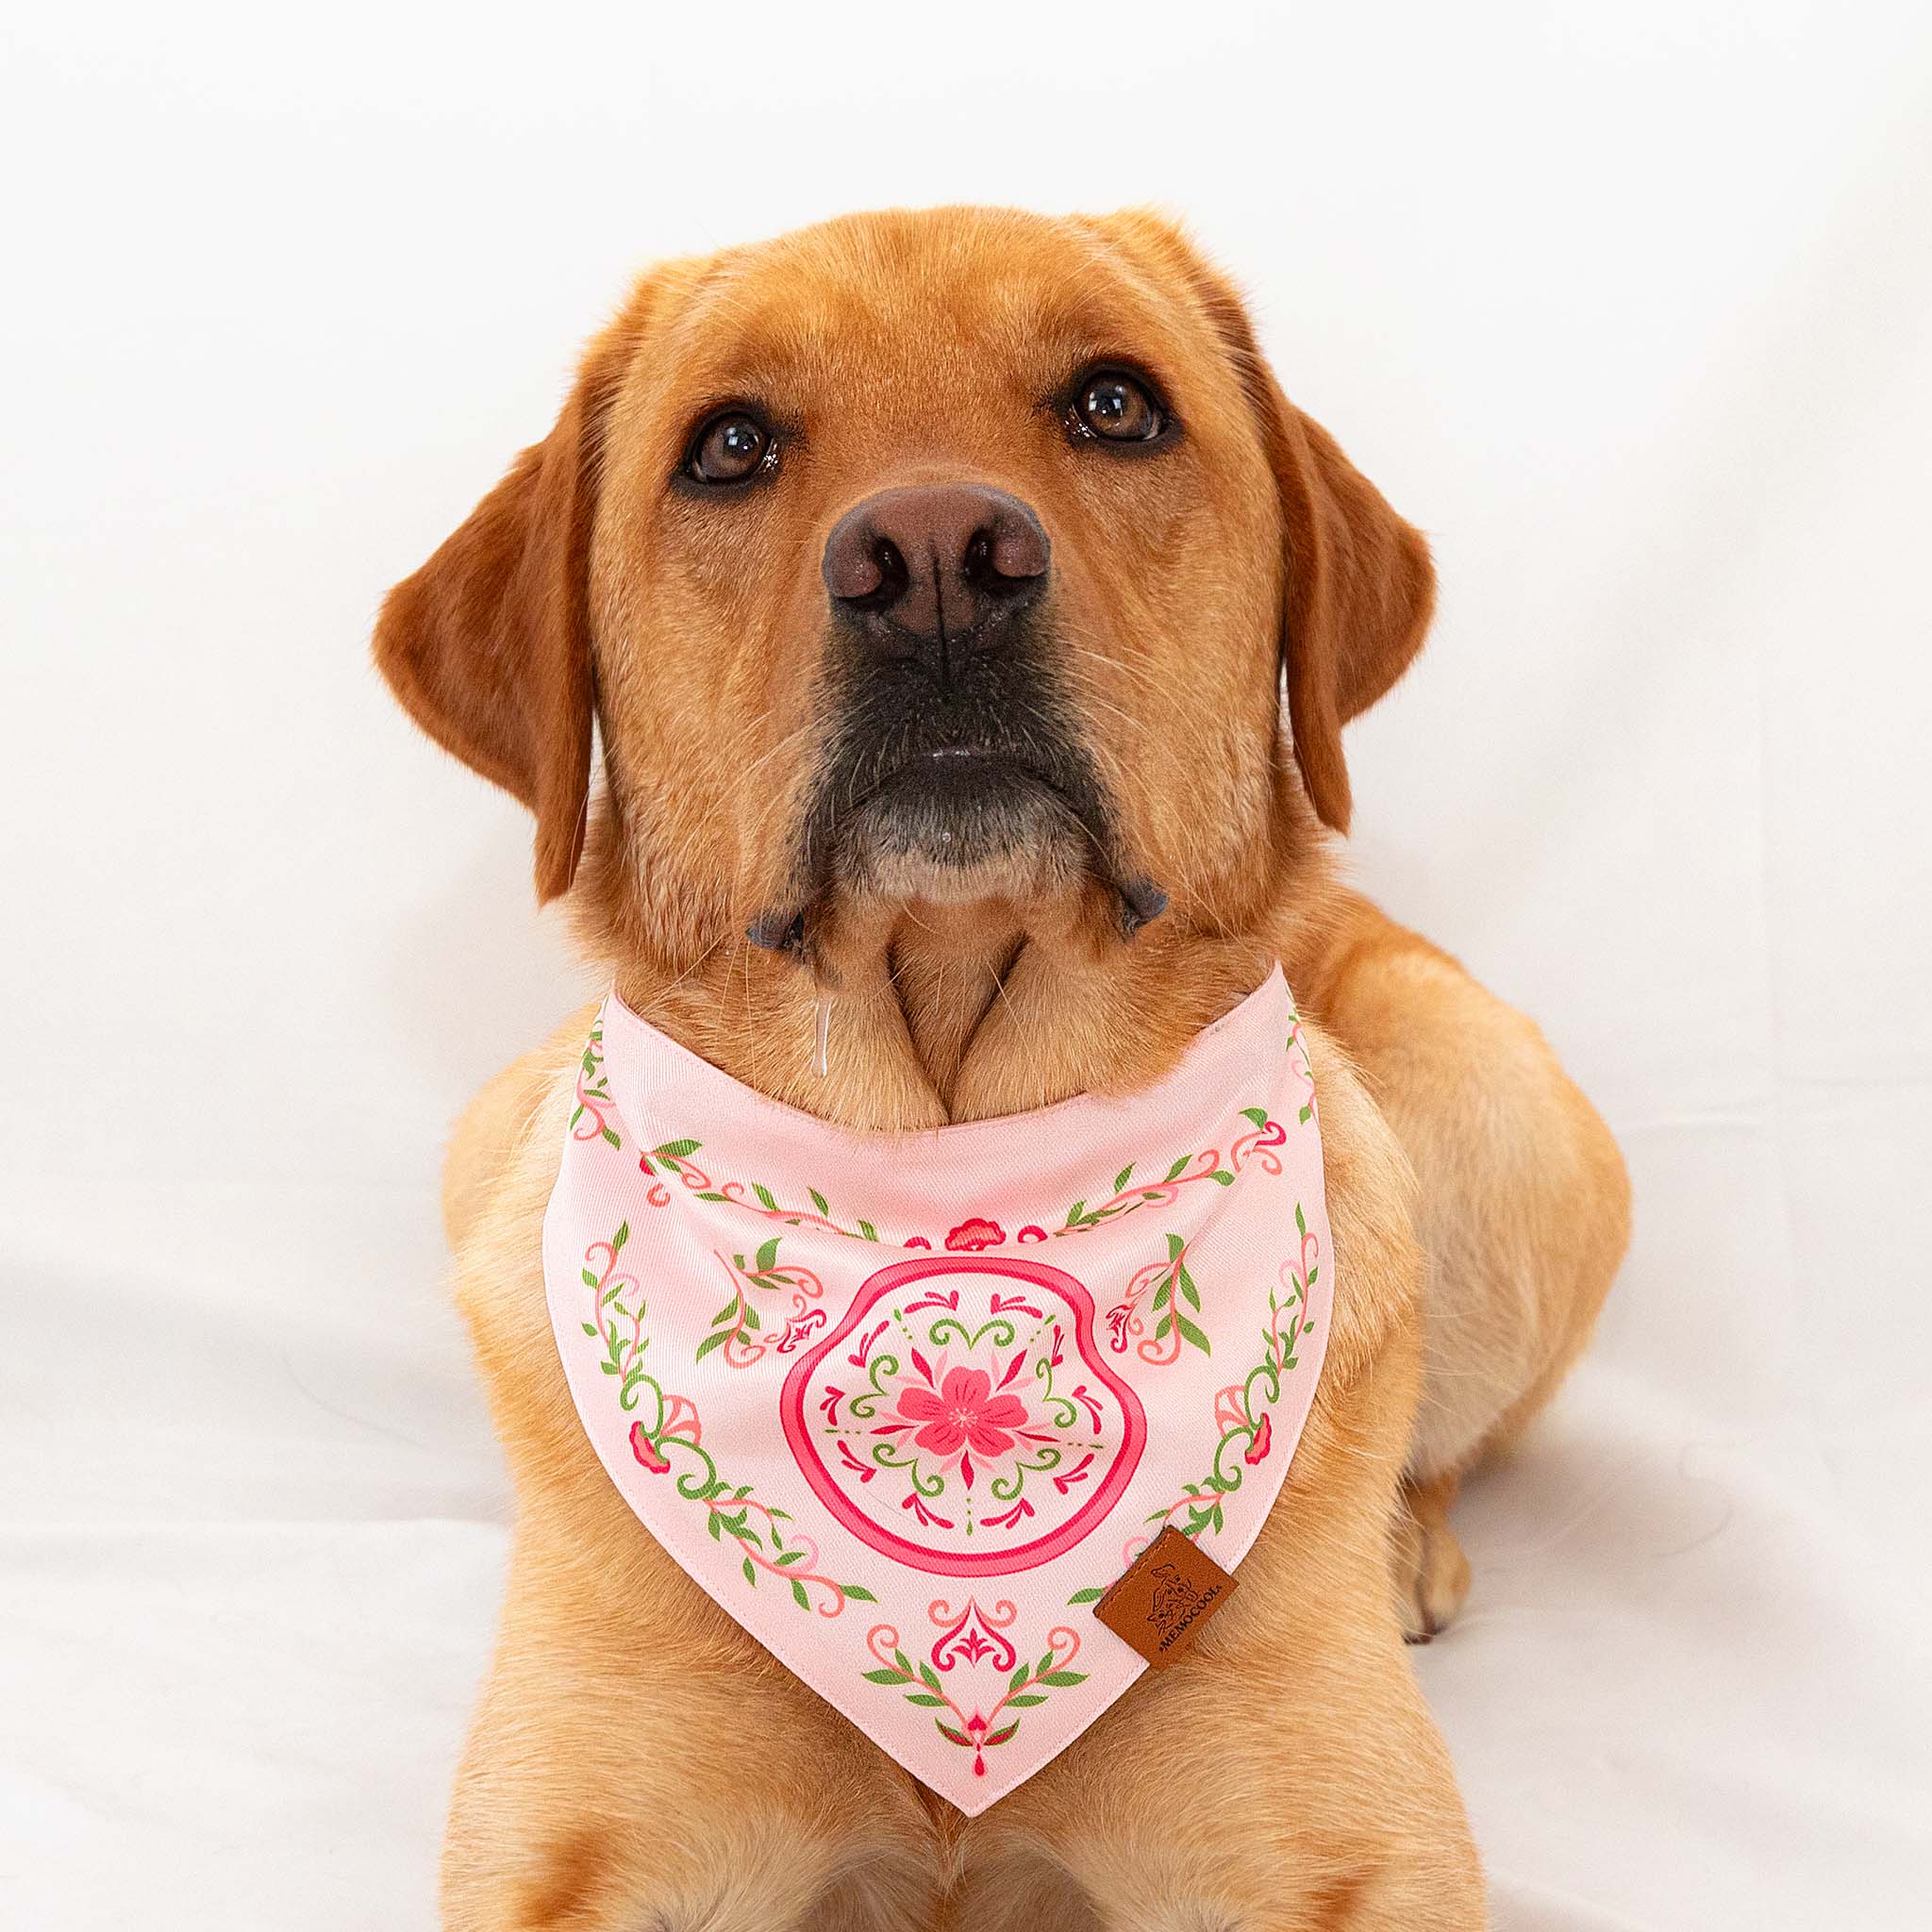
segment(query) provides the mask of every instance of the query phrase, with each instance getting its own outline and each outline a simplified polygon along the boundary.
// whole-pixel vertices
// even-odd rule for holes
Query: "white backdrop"
[[[0,33],[5,676],[0,750],[0,1920],[42,1931],[427,1926],[444,1790],[489,1641],[504,1548],[504,1477],[439,1276],[438,1142],[467,1091],[562,1013],[581,983],[528,897],[527,822],[407,728],[365,662],[374,608],[550,419],[575,348],[644,261],[874,204],[977,198],[1058,208],[1156,199],[1184,213],[1250,288],[1286,383],[1436,541],[1443,613],[1419,672],[1352,736],[1363,882],[1540,1019],[1623,1138],[1638,1190],[1636,1246],[1590,1361],[1516,1465],[1479,1485],[1459,1517],[1478,1578],[1465,1623],[1418,1660],[1462,1771],[1504,1932],[1924,1926],[1932,1808],[1925,1200],[1932,1148],[1925,555],[1932,419],[1932,16],[1916,5],[1222,7],[423,8],[70,7],[11,9]]]

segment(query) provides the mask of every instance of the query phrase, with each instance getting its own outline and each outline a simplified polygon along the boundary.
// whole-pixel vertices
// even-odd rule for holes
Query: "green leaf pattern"
[[[709,1538],[737,1544],[746,1583],[756,1589],[764,1574],[781,1578],[798,1607],[837,1617],[850,1602],[875,1603],[874,1594],[858,1584],[842,1584],[819,1571],[816,1546],[791,1527],[790,1512],[764,1504],[750,1484],[733,1485],[701,1443],[699,1412],[691,1398],[669,1391],[643,1365],[651,1339],[645,1331],[647,1302],[637,1276],[625,1269],[622,1257],[633,1236],[627,1218],[606,1241],[592,1242],[584,1255],[582,1281],[592,1299],[593,1319],[581,1327],[603,1347],[600,1369],[618,1382],[618,1405],[632,1420],[628,1440],[637,1461],[652,1475],[673,1475],[676,1496],[705,1508]]]
[[[986,1753],[1010,1741],[1022,1726],[1018,1713],[1044,1705],[1053,1691],[1073,1689],[1086,1682],[1088,1674],[1070,1668],[1081,1646],[1077,1633],[1061,1625],[1048,1632],[1047,1648],[1037,1661],[1022,1662],[1011,1673],[1001,1694],[984,1710],[979,1700],[960,1702],[929,1660],[914,1665],[901,1647],[898,1630],[883,1623],[868,1632],[867,1643],[874,1667],[860,1674],[866,1682],[900,1691],[908,1705],[950,1715],[934,1717],[935,1729],[949,1744],[973,1752],[974,1775],[986,1774]],[[935,1622],[943,1606],[934,1605]]]

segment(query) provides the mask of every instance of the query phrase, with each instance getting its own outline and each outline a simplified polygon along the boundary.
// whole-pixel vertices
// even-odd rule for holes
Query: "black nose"
[[[835,604],[882,621],[871,627],[875,640],[908,656],[922,644],[966,644],[985,636],[996,619],[1035,597],[1045,583],[1051,554],[1050,541],[1035,512],[1024,502],[991,487],[961,484],[897,488],[881,491],[857,505],[834,527],[825,545],[822,574]]]

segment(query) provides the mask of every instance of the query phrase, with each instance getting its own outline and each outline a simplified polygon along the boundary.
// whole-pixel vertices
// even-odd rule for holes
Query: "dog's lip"
[[[980,758],[1007,756],[991,747],[975,744],[965,743],[937,746],[926,751],[923,756],[930,761]]]
[[[856,813],[898,788],[929,777],[940,779],[983,773],[987,777],[1033,785],[1072,809],[1073,802],[1053,777],[1012,749],[998,745],[965,742],[922,748],[902,759],[847,808]]]
[[[923,747],[907,754],[889,769],[881,772],[865,791],[845,803],[845,813],[858,811],[895,787],[934,773],[961,772],[970,768],[992,769],[1040,784],[1049,790],[1058,791],[1051,777],[1009,747],[971,741]]]

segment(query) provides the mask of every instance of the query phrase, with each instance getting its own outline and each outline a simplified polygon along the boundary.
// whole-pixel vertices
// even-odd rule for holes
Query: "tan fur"
[[[548,1328],[538,1246],[586,1015],[491,1083],[457,1130],[444,1193],[458,1285],[519,1503],[501,1641],[459,1775],[445,1861],[444,1919],[452,1928],[1472,1928],[1485,1923],[1477,1862],[1447,1761],[1400,1641],[1441,1627],[1469,1581],[1444,1516],[1463,1470],[1521,1429],[1583,1345],[1627,1235],[1627,1191],[1614,1145],[1535,1032],[1441,954],[1335,883],[1317,821],[1347,821],[1340,724],[1386,689],[1420,644],[1432,591],[1425,550],[1266,372],[1234,295],[1170,227],[1140,214],[1097,223],[945,209],[854,220],[656,272],[595,346],[561,424],[386,609],[377,657],[428,728],[538,811],[540,889],[560,891],[577,870],[581,734],[594,690],[608,769],[573,900],[581,932],[639,1011],[750,1085],[848,1124],[901,1130],[1144,1084],[1281,959],[1313,1028],[1339,1287],[1327,1363],[1306,1435],[1236,1597],[1184,1664],[1139,1685],[1066,1752],[979,1819],[963,1821],[775,1664],[643,1532],[585,1446]],[[1102,888],[1059,858],[1023,855],[968,883],[848,887],[817,909],[809,964],[749,947],[742,927],[783,889],[787,839],[818,756],[823,593],[809,566],[841,509],[885,482],[939,474],[990,478],[1037,503],[1053,530],[1069,679],[1135,854],[1174,896],[1169,914],[1126,944]],[[1160,462],[1099,467],[1042,434],[1027,408],[1087,358],[1131,353],[1186,402],[1188,441]],[[745,391],[774,394],[807,421],[782,486],[726,520],[665,490],[694,409]],[[813,1015],[832,995],[830,1072],[812,1073]],[[1286,652],[1293,745],[1276,730],[1276,666]]]

